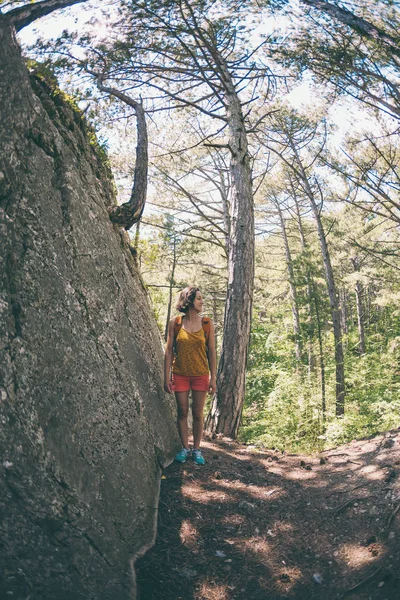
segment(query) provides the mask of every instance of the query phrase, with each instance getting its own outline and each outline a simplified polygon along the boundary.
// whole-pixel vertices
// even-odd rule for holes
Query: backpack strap
[[[175,355],[177,355],[176,340],[177,337],[180,330],[182,326],[182,315],[178,315],[175,317],[174,326],[174,333],[173,350]]]
[[[210,318],[206,317],[203,317],[202,320],[202,325],[204,332],[206,340],[206,345],[208,348],[208,344],[210,332]]]
[[[206,341],[206,346],[208,346],[208,342],[210,333],[210,318],[208,317],[202,317],[202,327],[205,335]],[[176,340],[176,339],[182,326],[182,319],[183,319],[182,315],[178,315],[175,317],[174,328],[174,345]]]
[[[178,315],[175,317],[174,328],[174,341],[175,341],[180,330],[182,326],[182,315]]]

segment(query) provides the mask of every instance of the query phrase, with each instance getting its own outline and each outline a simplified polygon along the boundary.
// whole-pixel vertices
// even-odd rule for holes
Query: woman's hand
[[[165,392],[170,393],[168,394],[173,394],[172,380],[168,381],[165,381],[164,384],[164,388]]]
[[[213,377],[211,379],[210,377],[209,388],[208,393],[211,394],[215,394],[216,390],[216,379],[217,378]]]

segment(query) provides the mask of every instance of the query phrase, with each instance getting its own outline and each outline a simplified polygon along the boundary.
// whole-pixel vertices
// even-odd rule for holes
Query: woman
[[[193,447],[192,456],[195,463],[202,466],[205,462],[200,449],[203,427],[203,413],[207,392],[213,394],[216,389],[216,360],[214,328],[211,320],[200,316],[203,310],[203,298],[199,289],[190,285],[180,292],[176,308],[183,316],[172,318],[169,324],[164,363],[165,389],[169,394],[175,392],[178,415],[177,421],[179,434],[182,444],[182,448],[175,457],[176,462],[184,463],[191,453],[188,442],[188,423],[189,391],[192,390],[193,440]]]

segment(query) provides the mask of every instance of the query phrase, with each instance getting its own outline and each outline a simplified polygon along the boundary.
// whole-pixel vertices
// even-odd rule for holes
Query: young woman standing
[[[178,430],[183,447],[174,459],[178,462],[184,463],[191,453],[188,441],[188,425],[189,391],[192,390],[193,442],[192,458],[196,464],[203,465],[205,461],[200,449],[204,418],[203,413],[207,392],[213,394],[216,389],[216,358],[214,328],[211,320],[200,316],[203,310],[203,298],[199,289],[191,285],[180,292],[176,308],[183,316],[172,318],[169,324],[164,363],[165,389],[169,394],[175,392],[178,415]]]

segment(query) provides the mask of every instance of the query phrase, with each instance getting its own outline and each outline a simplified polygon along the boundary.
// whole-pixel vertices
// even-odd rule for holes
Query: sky
[[[112,19],[110,16],[106,17],[104,13],[116,11],[116,0],[92,0],[88,3],[75,5],[64,10],[56,11],[47,17],[42,18],[20,32],[18,36],[21,43],[27,46],[34,46],[36,40],[41,37],[45,39],[56,38],[66,29],[84,31],[91,29],[96,31],[99,37],[106,36]],[[368,117],[364,111],[360,110],[359,104],[343,99],[329,109],[329,118],[336,127],[336,133],[330,138],[330,144],[339,146],[344,136],[348,131],[365,128],[368,124]],[[307,79],[285,96],[285,100],[298,110],[306,112],[315,109],[321,101],[311,83],[311,78]],[[261,35],[270,33],[277,28],[285,28],[287,21],[287,17],[272,17],[267,20],[263,19],[254,32],[255,37],[261,39]],[[108,145],[111,151],[115,151],[121,143],[121,138],[107,126],[98,133],[108,141]],[[121,187],[125,186],[129,187],[129,182],[125,179],[118,182]],[[150,186],[150,197],[152,191]],[[97,19],[95,24],[92,22]]]
[[[115,11],[116,0],[93,0],[82,5],[78,4],[63,10],[57,11],[48,16],[36,21],[30,26],[22,30],[18,35],[20,42],[27,46],[33,46],[38,38],[50,39],[58,37],[66,29],[73,31],[77,29],[81,31],[94,28],[89,22],[96,18],[95,30],[99,36],[106,35],[111,19],[104,16],[105,11]],[[351,109],[351,103],[345,101],[336,105],[331,111],[330,118],[338,126],[337,140],[356,122],[362,126],[364,119],[359,109]],[[319,103],[315,95],[315,90],[307,79],[285,96],[285,100],[289,102],[295,109],[307,111],[310,106],[314,107]],[[263,19],[261,24],[255,29],[254,36],[261,39],[259,35],[271,33],[277,28],[284,28],[288,17],[272,17],[267,20]],[[294,11],[298,3],[294,0]],[[356,120],[354,116],[354,110],[356,110]]]

